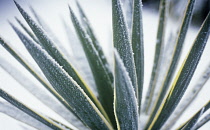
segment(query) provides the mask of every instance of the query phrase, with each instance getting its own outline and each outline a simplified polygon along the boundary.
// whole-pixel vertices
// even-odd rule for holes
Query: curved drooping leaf
[[[0,97],[4,98],[6,101],[10,102],[10,103],[26,113],[36,119],[43,123],[49,127],[56,130],[62,130],[62,128],[48,119],[42,115],[39,114],[28,107],[20,102],[10,95],[4,91],[0,88]]]
[[[41,46],[34,42],[30,40],[16,28],[13,26],[14,29],[26,48],[34,59],[52,86],[69,105],[74,113],[82,120],[84,124],[85,124],[92,129],[112,129],[112,127],[106,119],[101,113],[98,109],[77,83],[73,80],[73,78],[68,75],[66,71],[62,69],[62,68],[53,58],[49,56],[47,52],[41,48]]]
[[[138,105],[134,90],[130,78],[122,61],[117,51],[115,49],[115,64],[114,69],[115,73],[115,77],[114,96],[114,109],[118,127],[118,129],[127,130],[138,130],[138,125],[139,121],[138,116]]]
[[[107,113],[113,125],[115,124],[115,120],[113,108],[113,84],[105,68],[105,66],[101,60],[96,49],[94,47],[92,41],[89,36],[84,30],[74,14],[70,7],[69,8],[71,16],[71,19],[73,23],[79,38],[81,42],[87,58],[93,74],[97,87],[97,88],[99,95],[99,100],[100,100],[102,105]],[[107,96],[108,95],[110,96]]]
[[[163,59],[164,46],[164,42],[166,26],[167,14],[167,9],[168,1],[166,0],[162,0],[160,1],[159,14],[159,20],[157,34],[156,45],[154,59],[152,71],[148,90],[145,101],[144,111],[148,114],[149,109],[151,105],[155,89],[157,83],[157,79],[159,75],[161,65],[162,57]]]
[[[182,102],[180,102],[180,103],[173,113],[173,115],[171,115],[169,119],[165,125],[164,128],[167,129],[172,128],[173,124],[174,125],[173,121],[176,120],[178,120],[185,111],[190,105],[197,96],[204,86],[207,81],[209,80],[210,76],[210,63],[205,70],[200,78],[198,79],[196,84],[192,87],[190,92],[185,96]]]
[[[117,50],[118,51],[121,58],[122,59],[127,71],[128,71],[130,77],[133,85],[136,96],[138,96],[137,79],[135,65],[133,53],[132,46],[130,42],[130,41],[127,28],[124,17],[122,9],[121,2],[118,0],[112,0],[112,9],[113,35],[113,40],[114,46]]]
[[[52,97],[52,96],[34,83],[20,71],[12,65],[10,64],[0,56],[0,67],[1,67],[8,73],[20,84],[29,92],[33,95],[40,101],[51,109],[70,123],[74,123],[75,126],[79,129],[84,129],[84,125],[82,124],[80,120],[79,120],[64,106],[59,102],[53,98]]]
[[[143,28],[142,11],[142,1],[140,0],[134,0],[133,20],[132,33],[132,47],[134,55],[134,60],[136,68],[136,72],[138,84],[138,98],[139,112],[140,112],[142,96],[143,87],[144,79],[144,47],[143,32]]]
[[[104,65],[106,65],[105,68],[110,77],[110,79],[113,83],[114,78],[113,80],[113,75],[111,71],[109,63],[107,61],[106,57],[100,44],[95,34],[94,33],[94,32],[88,19],[83,10],[78,1],[76,1],[77,6],[79,10],[80,16],[83,24],[85,25],[86,29],[87,32],[91,39],[94,46],[98,53],[99,58],[100,58]]]
[[[169,85],[171,81],[177,66],[180,56],[183,46],[186,35],[189,25],[191,21],[193,9],[195,1],[196,0],[189,0],[188,3],[188,7],[187,5],[186,9],[182,23],[180,27],[180,28],[176,41],[175,49],[174,50],[172,59],[168,70],[164,79],[163,85],[162,86],[160,90],[160,92],[156,101],[153,109],[149,120],[147,124],[147,126],[150,125],[155,116],[155,115],[161,104],[164,98],[169,87]]]
[[[106,115],[106,114],[103,109],[103,108],[100,103],[97,99],[96,97],[84,81],[75,69],[67,60],[62,53],[58,50],[53,42],[41,28],[41,27],[38,26],[27,13],[23,10],[19,4],[15,2],[16,5],[22,15],[28,24],[31,28],[34,33],[39,40],[44,49],[47,51],[50,56],[54,58],[59,65],[63,67],[63,68],[80,86],[91,99],[103,114]]]
[[[210,12],[201,27],[201,28],[187,57],[183,63],[177,75],[173,84],[172,85],[168,94],[161,105],[152,123],[149,127],[149,129],[160,129],[161,127],[169,117],[174,110],[184,94],[189,84],[197,66],[204,49],[206,44],[209,37],[210,31]]]
[[[181,126],[177,129],[179,130],[191,130],[195,125],[199,118],[209,109],[210,109],[210,101],[208,101],[208,103],[201,108],[198,112],[185,123]]]

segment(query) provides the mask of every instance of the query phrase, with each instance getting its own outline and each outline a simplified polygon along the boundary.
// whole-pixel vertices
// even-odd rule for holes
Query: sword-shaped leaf
[[[72,77],[71,78],[63,68],[44,50],[43,50],[39,44],[35,43],[29,39],[23,34],[13,26],[14,29],[26,48],[34,59],[44,74],[45,76],[59,95],[68,103],[72,110],[83,122],[85,124],[91,128],[92,129],[112,129],[112,127],[106,119],[101,113],[91,100],[86,94],[80,86],[74,81]]]
[[[128,33],[127,26],[125,22],[125,19],[123,13],[121,2],[118,0],[112,0],[112,9],[113,35],[113,40],[114,46],[117,50],[121,58],[122,59],[127,71],[128,71],[130,77],[133,85],[136,96],[138,95],[137,80],[136,72],[135,67],[133,52]]]
[[[168,94],[161,105],[152,123],[149,128],[154,129],[160,129],[161,127],[169,117],[176,107],[178,103],[179,103],[187,88],[195,71],[196,68],[204,49],[206,44],[209,37],[210,31],[210,12],[201,27],[201,28],[187,57],[183,63],[177,75],[173,84],[172,85]]]
[[[138,116],[138,105],[134,90],[130,78],[122,61],[117,51],[115,51],[115,64],[114,69],[115,73],[115,77],[114,96],[114,109],[118,127],[118,129],[127,130],[138,130],[138,125],[139,121]]]
[[[144,111],[148,114],[148,112],[150,108],[152,101],[156,85],[160,71],[161,63],[163,57],[164,47],[164,42],[165,34],[167,14],[167,2],[168,4],[167,0],[161,0],[159,10],[159,23],[158,27],[156,43],[156,47],[155,52],[153,66],[150,81],[148,91],[146,96],[145,105]]]
[[[63,68],[80,86],[91,99],[103,114],[106,115],[106,114],[103,109],[103,108],[100,103],[97,99],[96,97],[84,81],[75,69],[67,60],[62,53],[58,50],[53,42],[42,29],[39,25],[38,26],[27,13],[23,10],[19,4],[15,2],[16,5],[22,15],[26,21],[33,31],[36,36],[39,40],[41,44],[42,44],[44,49],[47,51],[50,56],[54,58],[59,65],[63,67]]]
[[[28,107],[20,102],[10,95],[1,89],[0,90],[0,97],[4,98],[5,100],[9,102],[13,105],[15,106],[29,115],[38,120],[49,127],[56,130],[62,130],[62,127],[61,127],[53,122],[42,115],[39,114]]]
[[[110,79],[113,83],[114,78],[113,80],[113,75],[111,71],[109,63],[107,61],[106,57],[100,44],[95,34],[94,33],[94,32],[88,19],[83,10],[78,1],[76,1],[77,6],[79,10],[80,16],[83,24],[85,25],[87,33],[88,33],[91,39],[94,46],[98,53],[99,57],[103,63],[105,66],[106,64],[105,68],[110,77]]]
[[[149,120],[147,124],[147,126],[150,125],[155,116],[155,115],[161,104],[165,96],[167,91],[168,91],[169,85],[175,72],[180,56],[183,45],[188,28],[192,17],[193,8],[194,6],[195,0],[189,0],[188,2],[188,6],[186,8],[186,12],[185,12],[182,24],[181,24],[177,39],[176,38],[176,43],[174,52],[173,53],[173,57],[171,61],[170,66],[167,72],[162,86],[160,92],[156,101],[153,109]]]
[[[107,113],[113,125],[115,124],[115,120],[113,108],[113,97],[114,99],[113,92],[113,83],[110,78],[105,68],[106,65],[104,65],[99,56],[98,53],[93,44],[92,41],[89,36],[84,30],[74,14],[70,7],[69,8],[70,12],[72,21],[76,30],[78,36],[81,42],[85,53],[92,71],[96,84],[99,95],[99,100],[100,100],[102,105]],[[107,96],[108,95],[110,96]]]
[[[143,32],[143,28],[142,11],[142,1],[140,0],[134,0],[134,5],[133,18],[132,35],[132,47],[134,55],[134,59],[136,68],[137,79],[138,83],[138,99],[139,111],[140,113],[141,103],[142,94],[144,79],[144,47]]]
[[[204,117],[191,129],[196,130],[197,130],[201,127],[206,123],[209,121],[210,121],[210,113],[208,114]]]
[[[208,103],[204,106],[192,117],[186,122],[181,126],[177,129],[179,130],[191,130],[195,125],[199,118],[209,109],[210,109],[210,101],[208,101]]]

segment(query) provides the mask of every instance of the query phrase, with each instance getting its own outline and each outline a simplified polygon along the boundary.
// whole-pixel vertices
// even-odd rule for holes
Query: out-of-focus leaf
[[[95,35],[90,23],[83,10],[78,1],[76,1],[78,9],[79,9],[80,16],[83,24],[85,25],[86,29],[87,32],[91,39],[94,46],[98,53],[99,57],[103,63],[105,66],[106,64],[105,68],[110,77],[110,79],[113,83],[114,78],[113,80],[113,75],[111,71],[109,63],[107,61],[106,57],[100,44],[96,36],[97,35]]]
[[[70,123],[74,123],[75,126],[80,129],[84,129],[84,125],[82,124],[80,120],[79,120],[66,108],[59,102],[53,98],[49,94],[34,83],[27,77],[24,75],[16,68],[10,64],[0,56],[0,67],[1,67],[7,72],[19,83],[27,90],[32,94],[39,100],[46,105],[55,112],[62,117],[67,121]]]
[[[0,43],[12,56],[30,72],[44,87],[58,99],[69,111],[73,111],[72,110],[66,101],[64,101],[62,97],[47,83],[28,65],[21,57],[21,56],[16,53],[8,44],[9,43],[6,43],[0,36]],[[76,116],[79,118],[77,115]]]
[[[141,0],[134,0],[134,8],[133,15],[132,38],[132,47],[134,55],[134,60],[136,68],[136,72],[138,84],[138,98],[139,112],[140,112],[142,96],[143,85],[144,81],[144,47],[143,32],[143,28],[142,11],[142,4]]]
[[[105,66],[101,60],[96,49],[94,47],[92,41],[89,36],[84,30],[74,14],[70,7],[69,8],[71,16],[71,19],[73,23],[79,38],[81,42],[87,58],[93,74],[97,87],[97,88],[99,95],[99,100],[101,101],[102,105],[107,113],[113,125],[115,125],[115,120],[113,108],[113,84],[105,68]],[[107,96],[108,95],[110,96]]]
[[[206,44],[209,37],[210,31],[210,12],[201,27],[201,28],[187,57],[183,63],[177,75],[173,84],[172,85],[168,94],[161,105],[152,123],[149,128],[150,129],[160,129],[165,122],[169,117],[176,107],[178,103],[179,103],[187,88],[195,71],[196,68],[204,49]]]
[[[16,28],[13,26],[14,29],[21,40],[29,52],[41,69],[46,77],[53,87],[63,98],[70,106],[72,110],[83,122],[85,124],[91,128],[92,129],[112,129],[112,127],[106,119],[101,113],[91,100],[85,93],[78,84],[74,81],[72,77],[69,76],[65,70],[63,70],[61,66],[44,50],[37,44],[30,40]]]
[[[103,109],[103,108],[100,103],[97,99],[96,97],[81,77],[75,69],[67,60],[64,56],[56,47],[52,40],[50,40],[50,39],[46,34],[32,19],[21,7],[18,3],[15,2],[16,5],[22,15],[26,21],[33,31],[36,36],[42,44],[44,48],[52,58],[54,58],[59,65],[63,67],[63,68],[80,86],[91,99],[103,114],[106,115],[106,114]]]
[[[181,126],[177,129],[179,130],[191,130],[201,116],[209,109],[210,109],[210,101],[208,101],[208,103],[204,106],[191,118],[185,123]]]
[[[170,128],[174,125],[173,121],[176,120],[178,120],[185,111],[197,96],[202,88],[203,88],[205,84],[208,80],[210,77],[210,63],[207,68],[207,70],[206,68],[202,75],[198,80],[196,84],[192,89],[185,97],[181,103],[180,101],[180,103],[173,113],[173,115],[171,115],[169,119],[166,123],[164,127],[165,130],[166,128],[166,130]]]
[[[192,129],[193,130],[197,130],[201,127],[206,123],[209,121],[210,121],[210,114],[207,115],[203,118],[197,123],[196,124]]]
[[[121,2],[118,0],[112,0],[112,9],[113,35],[113,40],[114,46],[117,50],[121,58],[122,59],[127,71],[128,71],[130,77],[133,85],[136,96],[138,96],[137,80],[135,64],[134,59],[132,47],[132,45],[131,45],[125,20],[123,13]]]
[[[167,11],[167,2],[168,4],[167,0],[162,0],[160,1],[159,14],[159,21],[157,34],[156,45],[155,53],[154,58],[153,67],[150,80],[149,86],[145,101],[144,111],[148,114],[149,109],[151,105],[154,93],[155,88],[157,83],[157,79],[159,75],[161,64],[162,59],[164,50],[164,45],[165,31],[166,27]]]
[[[138,125],[139,121],[138,116],[138,105],[134,90],[130,78],[122,61],[117,51],[115,51],[115,70],[115,78],[114,97],[114,109],[118,127],[118,129],[127,130],[138,130]]]
[[[16,107],[13,106],[7,102],[0,102],[0,113],[3,113],[19,121],[24,123],[37,129],[51,130],[50,129],[50,128],[44,124],[30,116],[22,111]]]
[[[13,97],[11,96],[7,93],[1,89],[0,90],[0,96],[10,103],[15,106],[19,109],[23,111],[29,115],[43,123],[49,127],[56,130],[61,130],[62,128],[48,119],[42,115],[39,114],[28,107],[17,100]]]
[[[188,7],[187,5],[186,10],[184,16],[183,21],[180,27],[180,28],[176,41],[175,49],[173,53],[173,57],[171,61],[170,66],[168,70],[164,79],[164,81],[162,86],[160,90],[160,92],[156,101],[153,109],[149,120],[147,124],[147,126],[151,123],[155,116],[164,98],[169,87],[169,85],[175,72],[180,56],[183,46],[183,45],[188,28],[192,17],[193,8],[194,6],[195,0],[189,0],[188,3]]]

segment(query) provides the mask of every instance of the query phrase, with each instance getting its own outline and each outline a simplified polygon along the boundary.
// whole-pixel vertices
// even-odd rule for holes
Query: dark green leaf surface
[[[54,43],[49,38],[46,34],[31,18],[20,6],[20,5],[15,2],[16,5],[22,15],[26,21],[33,31],[36,36],[42,44],[44,48],[48,53],[48,54],[56,60],[60,66],[62,66],[65,71],[76,81],[85,92],[91,99],[103,114],[106,115],[100,103],[95,96],[88,86],[87,86],[81,77],[75,69],[66,59],[56,47]]]
[[[144,111],[148,114],[149,109],[151,105],[154,93],[155,87],[156,87],[157,79],[159,75],[161,64],[162,59],[163,55],[164,47],[164,42],[165,34],[167,14],[167,0],[161,0],[159,10],[159,21],[157,34],[156,45],[155,53],[154,58],[153,67],[150,80],[148,91],[146,96],[145,105]]]
[[[90,99],[80,87],[62,68],[58,63],[47,54],[47,52],[42,49],[39,45],[28,39],[25,35],[20,32],[14,27],[13,27],[16,32],[23,43],[40,68],[43,72],[46,77],[53,87],[63,98],[70,106],[73,112],[87,125],[92,129],[112,129],[112,128],[108,122]]]
[[[34,111],[23,104],[17,100],[13,97],[11,96],[7,93],[1,89],[0,90],[0,97],[4,98],[6,101],[10,102],[10,103],[26,113],[31,116],[43,123],[53,129],[58,130],[62,130],[62,128],[48,119]]]
[[[138,95],[137,80],[135,65],[134,60],[133,52],[128,33],[127,27],[125,21],[125,20],[122,9],[121,2],[118,0],[112,0],[112,9],[113,35],[113,40],[114,46],[117,50],[121,58],[122,59],[127,71],[128,71],[130,77],[133,85],[136,96]]]
[[[161,127],[169,117],[176,107],[178,103],[179,103],[187,88],[195,71],[196,68],[204,49],[206,44],[209,37],[210,31],[210,13],[209,13],[202,26],[189,53],[187,57],[183,63],[175,79],[174,83],[173,83],[169,92],[167,96],[164,100],[164,101],[161,105],[159,110],[158,110],[157,114],[149,128],[150,129],[160,129]]]
[[[177,65],[179,61],[180,56],[183,46],[185,38],[189,25],[191,21],[193,9],[195,1],[196,0],[189,0],[188,5],[186,8],[186,11],[184,15],[183,21],[180,27],[180,28],[176,42],[175,51],[174,49],[173,56],[172,61],[171,61],[169,69],[167,73],[166,74],[166,78],[165,76],[164,81],[157,99],[156,101],[152,112],[147,126],[151,123],[154,118],[156,113],[162,102],[169,87],[169,85],[175,72]]]
[[[116,118],[118,126],[118,129],[125,130],[138,130],[138,125],[139,121],[138,116],[138,105],[134,90],[130,78],[122,61],[120,58],[120,57],[116,50],[115,53],[115,74],[115,78],[114,97],[114,106]]]
[[[86,29],[87,32],[91,39],[94,46],[98,53],[100,59],[103,63],[105,66],[106,64],[105,68],[110,77],[110,79],[113,83],[114,78],[113,80],[113,75],[111,71],[110,66],[107,61],[106,57],[100,44],[96,36],[97,35],[95,35],[90,23],[83,10],[78,1],[75,2],[77,2],[77,6],[79,10],[80,16],[83,24],[85,25]]]
[[[105,66],[101,60],[96,49],[94,47],[92,41],[89,36],[84,30],[71,9],[70,7],[71,19],[73,23],[79,38],[81,42],[87,58],[93,74],[97,87],[99,95],[99,100],[100,98],[101,103],[108,115],[113,125],[115,124],[115,120],[113,108],[113,97],[114,99],[113,90],[113,84],[105,68]]]
[[[134,0],[134,4],[133,19],[132,36],[132,47],[134,55],[134,59],[136,68],[137,79],[138,83],[138,97],[139,111],[140,113],[141,103],[142,95],[144,79],[144,47],[143,32],[143,28],[142,11],[142,1],[140,0]]]
[[[210,101],[208,101],[208,103],[204,106],[191,118],[185,123],[180,127],[179,126],[178,130],[191,130],[195,125],[199,118],[209,109],[210,109]]]

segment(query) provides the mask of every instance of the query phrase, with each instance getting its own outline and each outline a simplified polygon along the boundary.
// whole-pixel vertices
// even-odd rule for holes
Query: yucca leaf
[[[134,0],[134,7],[133,16],[132,39],[132,47],[134,55],[134,60],[136,68],[136,72],[138,84],[138,99],[139,111],[140,113],[141,103],[142,94],[144,79],[144,45],[143,32],[143,28],[142,11],[142,1],[140,0]]]
[[[154,106],[152,112],[150,116],[150,118],[147,124],[147,126],[151,123],[154,118],[156,113],[162,102],[169,87],[169,85],[171,81],[175,71],[180,57],[181,51],[183,47],[183,45],[188,28],[192,17],[193,8],[194,6],[195,0],[189,0],[188,3],[188,7],[187,5],[186,9],[182,23],[176,40],[175,50],[174,50],[172,59],[168,70],[164,79],[163,85],[162,86],[160,90],[160,92]]]
[[[24,24],[16,17],[15,18],[16,20],[24,30],[35,42],[39,43],[38,39],[36,37]]]
[[[209,13],[202,26],[198,34],[190,51],[187,57],[183,63],[177,75],[173,84],[172,85],[168,94],[161,105],[157,113],[157,114],[149,128],[150,129],[160,129],[160,128],[165,122],[169,117],[176,107],[178,103],[179,103],[187,88],[195,71],[196,68],[204,49],[206,44],[209,37],[210,31],[210,13]]]
[[[112,127],[109,123],[94,104],[77,83],[69,76],[55,60],[50,57],[46,51],[42,49],[39,45],[30,40],[13,26],[14,29],[25,46],[40,68],[43,72],[46,77],[53,87],[63,98],[70,106],[72,110],[83,122],[84,123],[92,129],[112,129]]]
[[[113,83],[114,78],[113,80],[113,75],[111,71],[109,63],[107,61],[106,57],[100,44],[95,34],[94,33],[94,32],[88,19],[83,10],[78,1],[76,1],[77,6],[79,10],[80,16],[83,24],[85,25],[87,33],[88,33],[91,39],[94,46],[98,53],[99,57],[103,63],[105,66],[106,64],[105,68],[110,77],[110,79]]]
[[[78,36],[81,42],[87,58],[93,74],[96,84],[99,95],[99,100],[100,100],[102,105],[107,113],[113,125],[115,125],[115,121],[113,107],[113,83],[110,79],[109,75],[106,70],[105,67],[105,66],[101,60],[96,49],[95,49],[91,39],[90,40],[89,36],[84,30],[74,14],[70,7],[69,7],[71,18],[72,21],[76,30]],[[109,95],[108,97],[106,96]]]
[[[130,77],[133,85],[136,96],[138,96],[137,79],[136,73],[134,60],[132,46],[130,42],[129,36],[128,33],[127,26],[125,22],[125,19],[123,14],[121,2],[118,0],[112,0],[112,9],[113,35],[113,40],[114,46],[117,50],[118,51],[121,58],[122,59],[127,71],[128,71]]]
[[[210,114],[208,114],[203,118],[191,129],[196,130],[197,130],[201,127],[206,123],[209,121],[210,121]]]
[[[180,103],[173,113],[173,115],[169,118],[168,123],[165,124],[165,129],[171,128],[174,124],[173,122],[174,120],[178,120],[185,111],[197,96],[202,88],[204,87],[205,83],[209,80],[210,76],[210,63],[207,68],[205,70],[202,75],[197,81],[197,82],[191,90],[185,97],[181,103],[180,101]]]
[[[167,14],[167,0],[162,0],[160,1],[159,14],[159,19],[157,35],[156,43],[156,47],[155,52],[153,66],[150,81],[148,90],[145,101],[145,106],[144,111],[148,114],[149,109],[153,98],[155,87],[156,87],[157,79],[159,75],[161,65],[161,61],[163,56],[164,46],[164,42],[165,34]]]
[[[75,69],[67,60],[56,47],[54,43],[50,39],[44,31],[37,25],[25,11],[21,8],[19,4],[15,2],[16,5],[22,15],[25,19],[28,24],[31,28],[36,36],[42,44],[43,46],[50,56],[51,56],[57,61],[60,66],[62,66],[65,71],[76,81],[85,92],[91,99],[103,114],[106,116],[106,114],[102,107],[100,103],[97,99],[96,97],[90,89],[85,83],[81,77]]]
[[[70,111],[72,111],[72,110],[68,103],[65,101],[63,99],[52,87],[48,84],[33,70],[21,57],[21,56],[16,53],[0,36],[0,43],[14,58],[28,70],[42,85],[51,93]],[[77,115],[76,116],[79,118]]]
[[[26,113],[36,119],[43,123],[49,127],[56,130],[61,130],[62,128],[51,121],[43,116],[34,111],[28,107],[17,100],[13,97],[11,96],[7,93],[1,89],[0,90],[0,96],[10,103]]]
[[[16,107],[11,104],[7,102],[0,102],[0,113],[3,113],[15,119],[28,125],[37,129],[51,130],[50,129],[50,128],[44,124],[30,116]]]
[[[34,83],[27,77],[20,72],[20,71],[10,64],[0,56],[0,67],[1,67],[8,73],[20,84],[33,95],[44,104],[46,105],[55,112],[62,117],[67,121],[70,123],[74,123],[76,127],[80,129],[84,129],[84,127],[82,123],[66,108],[59,102],[58,101],[53,99],[49,94]]]
[[[210,109],[210,101],[208,101],[208,103],[201,108],[193,117],[191,117],[188,121],[178,128],[178,130],[191,130],[201,116],[209,109]]]
[[[118,127],[118,129],[127,130],[138,130],[138,125],[139,121],[138,116],[138,105],[134,90],[132,84],[131,80],[121,59],[117,51],[115,51],[115,65],[114,69],[115,73],[115,77],[114,96],[114,109]]]

